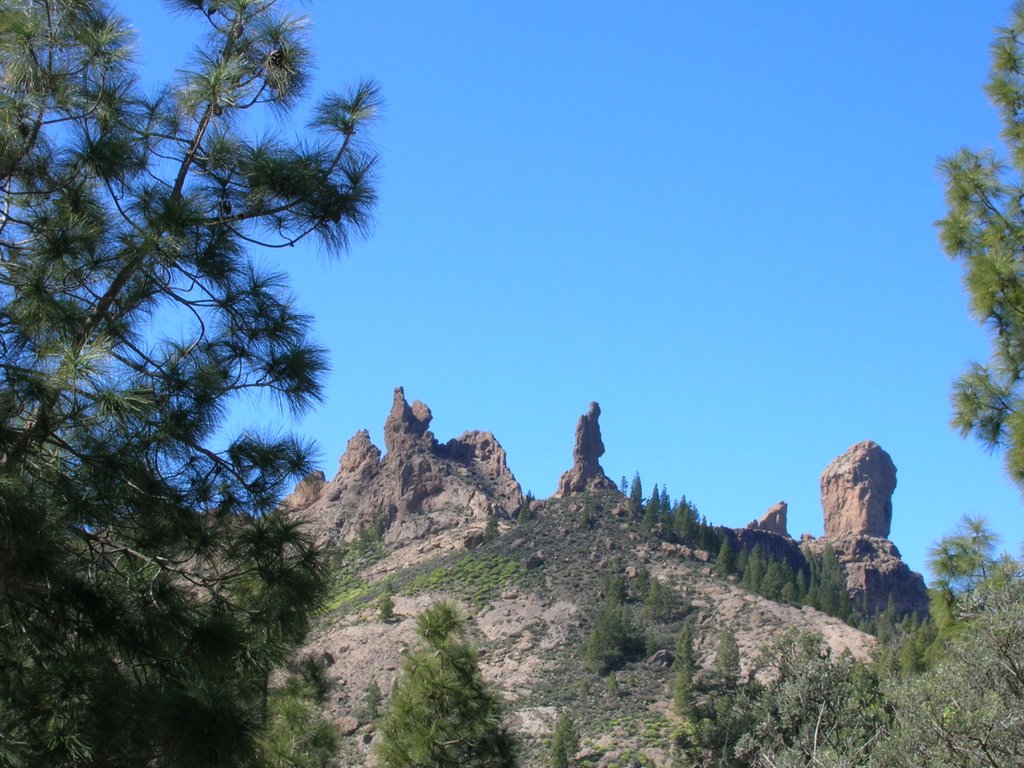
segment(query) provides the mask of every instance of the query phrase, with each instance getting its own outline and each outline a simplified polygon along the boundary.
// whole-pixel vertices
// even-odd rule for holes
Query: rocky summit
[[[506,452],[490,432],[468,431],[442,445],[429,430],[432,415],[429,407],[419,401],[407,403],[402,386],[397,388],[384,426],[385,454],[371,442],[367,429],[358,431],[349,441],[335,477],[328,482],[322,472],[306,478],[284,502],[328,541],[350,541],[369,531],[390,543],[431,539],[444,532],[448,537],[438,545],[447,548],[478,539],[490,518],[510,519],[524,502],[521,487],[506,464]]]

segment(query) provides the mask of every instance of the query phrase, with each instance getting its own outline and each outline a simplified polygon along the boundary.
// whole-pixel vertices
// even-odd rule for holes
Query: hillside
[[[789,627],[819,634],[835,656],[846,652],[867,661],[876,639],[812,607],[768,599],[744,588],[739,573],[720,575],[715,553],[666,531],[671,515],[655,523],[633,501],[620,493],[600,469],[601,441],[596,403],[579,421],[573,467],[562,476],[556,496],[543,502],[524,499],[505,463],[504,452],[491,434],[474,432],[441,445],[429,431],[430,409],[418,402],[410,406],[399,388],[385,426],[387,453],[382,457],[363,432],[352,438],[335,479],[308,478],[287,501],[334,549],[338,573],[329,611],[308,644],[308,652],[322,664],[334,687],[327,713],[343,731],[343,764],[373,764],[375,700],[379,691],[385,705],[405,651],[414,644],[415,618],[434,601],[452,598],[466,613],[485,677],[500,691],[523,751],[523,765],[544,765],[545,746],[560,712],[571,711],[582,738],[585,765],[670,765],[673,737],[682,722],[672,711],[672,649],[685,621],[693,623],[698,680],[713,675],[716,645],[724,627],[734,630],[740,653],[740,681],[768,673],[756,667],[760,651]],[[868,530],[855,527],[856,509],[838,512],[830,527],[840,529],[832,539],[794,542],[785,531],[785,505],[743,530],[716,529],[699,522],[700,534],[736,547],[744,558],[756,547],[773,561],[794,563],[798,581],[832,541],[851,601],[874,607],[893,598],[903,612],[920,610],[924,584],[902,564],[874,507],[886,509],[885,483],[876,483],[863,467],[881,461],[878,447],[863,447],[871,461],[860,461],[858,451],[840,458],[860,496],[873,498]],[[597,670],[585,647],[602,605],[617,597],[623,604],[635,631],[624,662],[617,670]],[[826,471],[832,496],[845,499],[834,472]],[[381,612],[382,601],[394,610]]]

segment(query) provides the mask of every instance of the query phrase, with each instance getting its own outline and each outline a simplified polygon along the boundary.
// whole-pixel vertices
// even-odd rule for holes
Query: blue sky
[[[994,28],[1006,21],[1008,2],[813,2],[776,3],[609,2],[429,3],[386,2],[305,4],[318,65],[313,91],[340,90],[364,76],[379,80],[388,106],[372,137],[380,152],[380,203],[372,236],[339,261],[296,247],[283,265],[334,362],[326,403],[297,427],[318,440],[329,477],[350,435],[365,427],[378,444],[395,385],[433,408],[433,431],[442,442],[470,428],[494,431],[525,490],[547,497],[571,462],[574,425],[592,399],[601,403],[606,474],[667,485],[673,498],[686,494],[713,523],[742,526],[782,498],[789,503],[791,534],[823,532],[818,482],[822,469],[855,441],[875,439],[899,467],[891,537],[914,569],[923,570],[927,547],[966,514],[984,514],[1016,554],[1024,537],[1021,494],[1005,477],[1000,459],[949,428],[951,383],[970,360],[988,358],[986,334],[969,318],[958,265],[942,254],[933,222],[945,213],[936,160],[962,146],[998,147],[998,121],[983,92]],[[197,26],[153,1],[118,3],[138,28],[146,77],[156,81],[181,65]]]

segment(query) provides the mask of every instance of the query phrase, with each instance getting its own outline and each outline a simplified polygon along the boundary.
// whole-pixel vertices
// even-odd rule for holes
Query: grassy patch
[[[383,544],[362,541],[357,545],[350,547],[340,553],[334,573],[332,585],[326,604],[326,610],[332,614],[345,614],[364,605],[376,596],[383,589],[380,584],[370,582],[361,577],[362,570],[376,562],[385,555]]]
[[[526,573],[526,569],[517,559],[499,554],[482,554],[472,553],[453,563],[440,566],[407,582],[401,591],[407,594],[416,594],[428,591],[457,591],[477,605],[482,606],[495,597],[503,587],[518,580]]]

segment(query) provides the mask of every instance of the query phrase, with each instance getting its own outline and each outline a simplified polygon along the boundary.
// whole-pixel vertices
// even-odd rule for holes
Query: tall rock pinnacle
[[[588,412],[580,417],[576,431],[572,468],[561,476],[555,497],[564,497],[588,491],[601,490],[617,490],[617,486],[605,475],[598,458],[604,454],[605,449],[601,436],[599,421],[601,411],[597,402],[591,402]]]
[[[873,441],[863,441],[852,446],[825,469],[820,480],[825,537],[832,538],[848,534],[888,538],[892,519],[892,495],[896,487],[896,468],[889,454]]]

